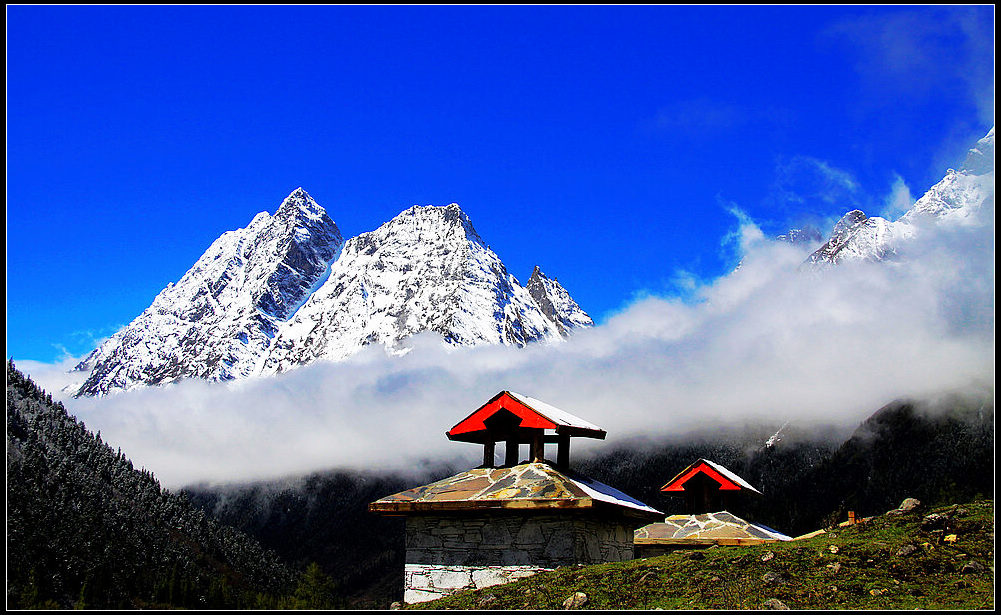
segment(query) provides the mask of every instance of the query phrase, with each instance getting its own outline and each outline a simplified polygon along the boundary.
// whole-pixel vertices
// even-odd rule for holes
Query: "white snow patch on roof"
[[[731,471],[719,464],[709,460],[703,459],[706,463],[710,465],[719,472],[731,480],[755,492],[760,494],[761,492],[752,486],[743,479]]]
[[[594,480],[580,476],[572,477],[567,476],[570,480],[584,491],[587,495],[593,499],[625,507],[663,515],[663,513],[629,496],[614,488]]]
[[[515,392],[507,391],[516,399],[534,410],[548,419],[560,425],[598,431],[603,431],[600,427],[542,401]]]

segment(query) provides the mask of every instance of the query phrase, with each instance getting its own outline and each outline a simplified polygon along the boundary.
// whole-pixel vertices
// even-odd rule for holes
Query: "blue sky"
[[[346,237],[373,229],[411,205],[460,203],[486,241],[524,284],[535,264],[559,279],[600,323],[642,294],[677,295],[679,273],[712,280],[736,264],[725,238],[736,228],[735,206],[773,235],[809,220],[822,228],[853,207],[878,216],[901,184],[917,197],[963,158],[965,150],[994,124],[994,7],[11,7],[7,10],[7,356],[44,362],[82,354],[139,314],[168,282],[177,281],[220,233],[247,225],[257,211],[274,211],[284,196],[301,184],[327,209]]]

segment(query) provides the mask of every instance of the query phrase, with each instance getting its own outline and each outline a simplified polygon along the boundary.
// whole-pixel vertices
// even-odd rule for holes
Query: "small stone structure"
[[[765,526],[749,522],[726,511],[696,515],[672,515],[667,517],[664,522],[647,525],[635,531],[634,538],[637,557],[653,557],[680,548],[688,549],[716,545],[751,545],[792,540],[792,538]]]
[[[423,602],[462,590],[492,586],[565,565],[622,561],[634,558],[633,530],[664,514],[608,486],[569,471],[569,436],[604,437],[604,432],[593,425],[535,399],[504,390],[447,433],[450,439],[484,444],[484,465],[436,482],[382,498],[368,506],[370,510],[386,515],[406,515],[405,603]],[[499,440],[506,440],[505,466],[493,467],[494,443]],[[546,442],[559,444],[556,464],[544,458]],[[519,444],[529,444],[529,460],[519,462]],[[555,436],[546,435],[545,430],[555,430]]]
[[[674,549],[707,547],[714,545],[749,545],[791,540],[790,537],[765,526],[744,520],[722,508],[735,502],[740,493],[760,496],[761,492],[739,476],[720,464],[704,459],[699,459],[680,472],[660,489],[667,494],[684,498],[685,514],[669,515],[664,521],[645,526],[635,531],[634,540],[638,557],[657,556]]]

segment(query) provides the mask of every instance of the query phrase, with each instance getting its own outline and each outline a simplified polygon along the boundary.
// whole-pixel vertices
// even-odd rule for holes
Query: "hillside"
[[[203,608],[237,608],[281,606],[280,598],[295,593],[298,574],[255,540],[218,522],[190,504],[186,496],[164,491],[150,471],[135,468],[121,451],[115,451],[94,434],[9,362],[7,368],[7,509],[7,608],[153,608],[176,607]],[[302,579],[301,588],[322,579],[315,573]]]
[[[610,609],[994,609],[994,500],[978,500],[965,504],[913,511],[896,515],[883,514],[856,526],[834,527],[817,537],[759,547],[716,547],[696,551],[682,550],[663,556],[632,561],[575,568],[562,568],[506,585],[491,587],[405,607],[409,609],[561,609],[565,608]],[[576,597],[577,606],[567,604]]]
[[[973,499],[993,492],[994,427],[992,391],[949,396],[933,401],[902,400],[882,407],[850,434],[808,426],[789,425],[775,438],[775,427],[735,425],[732,430],[632,441],[575,459],[574,468],[666,512],[676,505],[658,489],[679,470],[701,456],[721,463],[758,487],[765,496],[741,501],[733,513],[796,536],[845,518],[848,509],[867,516],[887,511],[906,497],[916,497],[930,505]],[[344,595],[353,606],[383,607],[402,597],[404,535],[402,520],[367,513],[366,504],[390,493],[443,478],[464,469],[446,463],[404,476],[390,473],[333,471],[292,480],[239,485],[187,488],[191,501],[219,521],[248,533],[295,565],[314,560],[339,583]]]

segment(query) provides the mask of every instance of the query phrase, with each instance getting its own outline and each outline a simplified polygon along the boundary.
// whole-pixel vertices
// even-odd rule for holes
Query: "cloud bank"
[[[448,442],[443,433],[502,389],[509,389],[539,398],[601,426],[609,432],[608,440],[582,446],[603,446],[638,435],[667,435],[752,421],[795,424],[856,424],[888,401],[904,396],[920,397],[967,386],[994,386],[994,334],[993,199],[975,224],[929,229],[894,262],[801,270],[806,253],[793,245],[766,239],[751,219],[741,218],[741,266],[727,276],[699,285],[684,299],[646,296],[593,329],[581,331],[565,342],[517,349],[503,347],[447,348],[432,334],[412,338],[409,354],[392,358],[373,346],[344,363],[316,363],[276,377],[217,384],[193,381],[95,399],[65,400],[70,411],[171,488],[199,482],[227,482],[278,477],[337,467],[405,469],[423,461],[466,456],[473,466],[481,453],[476,445]],[[42,365],[24,366],[48,390],[55,390]]]

